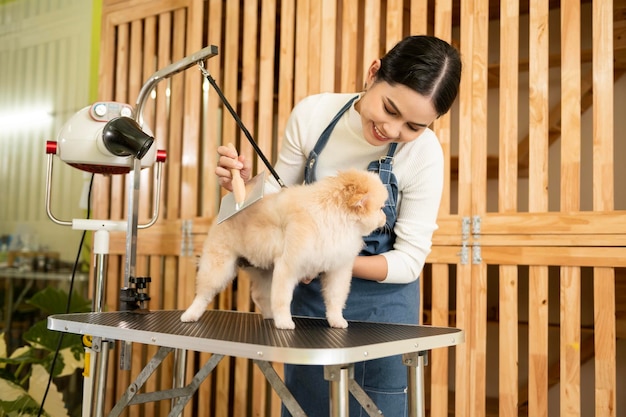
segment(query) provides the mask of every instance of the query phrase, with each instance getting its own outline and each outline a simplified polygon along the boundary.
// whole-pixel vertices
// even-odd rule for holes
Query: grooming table
[[[57,331],[87,335],[104,339],[155,345],[161,347],[108,415],[118,415],[128,405],[166,399],[179,398],[169,416],[178,415],[197,389],[224,356],[231,356],[252,359],[264,374],[293,416],[306,416],[269,362],[305,365],[323,365],[330,388],[330,410],[333,417],[348,416],[348,400],[350,392],[371,415],[381,416],[378,409],[352,377],[353,363],[401,354],[408,373],[410,416],[417,416],[423,413],[423,386],[418,390],[424,372],[417,373],[422,353],[432,349],[456,345],[464,341],[464,331],[455,328],[358,322],[351,321],[347,329],[331,329],[324,319],[294,317],[296,330],[277,330],[271,320],[264,320],[260,314],[218,310],[207,310],[197,323],[181,323],[182,309],[144,313],[122,312],[88,313],[53,315],[48,318],[48,328]],[[138,393],[139,389],[169,353],[178,349],[212,353],[210,360],[198,371],[188,386],[154,393]]]

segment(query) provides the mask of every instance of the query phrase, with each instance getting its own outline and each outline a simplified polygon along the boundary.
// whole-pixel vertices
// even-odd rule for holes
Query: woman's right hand
[[[227,146],[220,146],[216,149],[219,155],[218,163],[215,172],[218,178],[218,183],[227,190],[232,191],[232,178],[231,169],[239,169],[242,179],[246,182],[250,179],[252,171],[251,161],[248,161],[245,156],[239,155],[232,149]]]

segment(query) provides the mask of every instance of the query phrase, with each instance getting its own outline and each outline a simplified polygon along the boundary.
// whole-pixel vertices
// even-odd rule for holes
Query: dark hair
[[[452,105],[458,93],[462,66],[460,55],[458,50],[445,41],[433,36],[409,36],[399,42],[381,58],[381,65],[376,75],[376,81],[384,81],[390,84],[401,84],[408,87],[431,100],[435,109],[440,116],[446,113]]]

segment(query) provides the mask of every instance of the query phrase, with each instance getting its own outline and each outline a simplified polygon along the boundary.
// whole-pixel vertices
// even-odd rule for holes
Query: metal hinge
[[[481,221],[482,221],[480,216],[473,216],[472,221],[472,235],[473,239],[472,250],[472,264],[482,264],[481,247],[480,239],[481,229]]]
[[[481,231],[481,224],[482,220],[480,216],[473,216],[472,219],[472,234],[475,235],[480,235]]]
[[[482,262],[480,238],[481,228],[481,220],[480,216],[474,216],[471,218],[466,216],[462,218],[462,233],[461,250],[458,254],[460,257],[460,264],[465,265],[469,262],[469,254],[470,238],[472,238],[471,246],[472,248],[472,264],[479,264]]]
[[[192,236],[193,220],[183,220],[182,225],[181,241],[181,245],[180,256],[193,256],[194,249]]]
[[[462,217],[462,233],[461,250],[458,254],[460,257],[460,264],[465,265],[469,262],[469,249],[468,247],[470,235],[470,218],[466,216],[467,217]]]

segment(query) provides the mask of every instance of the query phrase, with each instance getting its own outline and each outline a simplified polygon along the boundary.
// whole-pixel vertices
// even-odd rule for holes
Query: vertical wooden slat
[[[280,24],[280,35],[279,72],[278,86],[277,121],[277,141],[273,151],[272,160],[276,159],[280,148],[287,120],[291,112],[294,102],[295,91],[294,80],[295,53],[294,48],[295,43],[294,36],[295,32],[296,10],[295,0],[282,0],[280,3],[281,7],[280,12],[281,17]],[[279,416],[282,404],[275,391],[272,391],[270,416]],[[283,364],[273,364],[280,376],[283,375],[284,368]]]
[[[181,186],[183,149],[182,139],[184,112],[184,98],[183,91],[184,81],[183,74],[177,74],[169,79],[169,101],[168,105],[169,119],[168,153],[167,166],[167,218],[172,219],[177,219],[181,217]],[[183,58],[185,54],[185,36],[184,27],[186,20],[185,11],[179,9],[172,12],[172,32],[173,36],[171,40],[171,62],[175,62]]]
[[[216,149],[219,144],[219,136],[220,125],[218,117],[220,101],[216,93],[207,87],[205,95],[205,102],[206,106],[205,115],[204,143],[202,149],[202,159],[203,163],[201,167],[202,177],[204,181],[203,194],[204,198],[201,216],[210,218],[216,214],[220,195],[219,183],[210,180],[215,176],[214,171],[217,164],[217,154]],[[207,6],[208,18],[207,38],[204,45],[214,45],[218,47],[218,55],[207,62],[207,68],[215,80],[221,80],[221,61],[223,54],[223,45],[221,37],[223,25],[223,3],[218,0],[211,0]],[[228,138],[233,140],[236,138]]]
[[[143,23],[143,44],[141,53],[142,57],[142,70],[140,82],[138,88],[140,89],[144,82],[157,70],[156,63],[156,58],[157,54],[156,47],[156,20],[155,16],[147,16]],[[152,182],[154,169],[143,169],[141,175],[139,213],[140,224],[144,224],[151,218],[154,208],[152,202],[152,192],[154,184]],[[155,116],[153,100],[149,100],[144,108],[143,115],[144,120],[147,126],[154,134]],[[159,149],[159,143],[156,139],[153,145],[156,149]],[[139,92],[138,89],[134,94],[135,102]]]
[[[180,139],[176,138],[182,142],[180,163],[181,168],[179,189],[180,207],[179,216],[183,219],[195,218],[199,213],[198,203],[199,189],[199,180],[197,171],[200,147],[199,138],[201,132],[200,125],[200,105],[202,78],[200,71],[189,70],[177,76],[183,77],[181,85],[183,89],[182,115],[183,125]],[[174,31],[181,34],[181,48],[185,57],[201,49],[203,43],[200,35],[202,30],[203,21],[201,17],[203,2],[199,0],[189,0],[185,7],[175,12],[175,26]],[[179,263],[178,286],[178,308],[184,308],[189,305],[188,294],[193,293],[195,288],[196,260],[190,256],[181,256]],[[184,416],[191,416],[195,414],[192,408],[188,405],[184,411]]]
[[[254,131],[253,127],[257,119],[256,115],[258,83],[257,53],[259,33],[258,21],[259,17],[259,0],[248,0],[243,3],[243,19],[241,96],[241,117],[243,124]],[[257,387],[250,385],[249,376],[250,360],[243,358],[236,358],[233,375],[234,379],[234,393],[233,416],[248,416],[248,400],[249,392]],[[237,279],[237,310],[242,311],[250,311],[251,307],[250,296],[250,283],[246,273],[240,272]],[[240,153],[250,160],[254,158],[253,148],[242,135],[239,147]]]
[[[529,56],[533,57],[529,66],[529,143],[529,211],[547,211],[547,166],[549,117],[548,94],[548,2],[544,0],[532,0],[530,4],[529,43]],[[529,413],[539,416],[547,416],[548,404],[548,333],[548,274],[547,267],[539,266],[530,266],[529,271],[529,393]]]
[[[144,44],[142,50],[142,65],[141,86],[157,69],[156,59],[157,55],[156,47],[157,41],[156,25],[157,21],[156,16],[149,16],[144,20],[143,31]],[[157,185],[152,184],[148,175],[153,170],[142,170],[141,177],[139,211],[140,222],[144,223],[147,219],[152,217],[152,187]],[[160,305],[162,301],[161,292],[162,277],[157,274],[158,257],[154,256],[145,260],[145,271],[141,273],[137,271],[139,276],[148,276],[152,278],[149,288],[151,294],[157,294],[154,307],[164,308]],[[148,126],[154,131],[155,121],[154,102],[150,101],[144,109],[143,116]],[[154,377],[146,381],[146,392],[152,392],[161,389],[158,378]],[[144,414],[153,416],[157,415],[157,403],[151,402],[144,405]],[[157,351],[156,346],[145,346],[144,351],[145,356],[141,363],[146,363]],[[154,146],[158,147],[158,141],[155,140]],[[161,374],[160,368],[157,375]]]
[[[336,91],[335,70],[335,59],[337,46],[342,44],[337,39],[337,0],[322,0],[320,3],[321,7],[320,14],[320,45],[319,58],[320,62],[319,71],[319,92]]]
[[[560,339],[560,390],[561,394],[560,411],[560,416],[580,416],[580,344],[581,340],[580,333],[580,299],[581,295],[580,268],[576,267],[561,267],[560,296],[561,301],[560,310],[560,316],[561,322]]]
[[[469,391],[472,382],[470,378],[471,345],[475,336],[472,330],[471,266],[468,262],[457,264],[457,298],[456,302],[457,312],[457,326],[465,331],[465,343],[456,347],[455,354],[456,377],[455,382],[455,414],[460,416],[471,415],[470,406],[471,395]],[[464,58],[463,65],[463,72],[470,75],[461,78],[459,93],[459,126],[471,126],[473,118],[472,111],[473,63],[473,50],[474,46],[472,26],[473,22],[474,4],[472,0],[460,3],[460,36],[461,40],[460,51]],[[472,152],[471,140],[472,136],[471,129],[460,129],[459,135],[458,166],[458,214],[466,218],[471,215],[471,162],[469,156]]]
[[[449,384],[449,370],[448,349],[436,349],[431,352],[432,361],[428,361],[431,368],[431,381],[430,414],[433,417],[448,417],[448,398],[450,389]],[[449,274],[448,265],[444,264],[432,264],[433,285],[432,298],[432,325],[446,327],[450,325],[449,320]]]
[[[385,46],[386,50],[390,50],[396,43],[402,39],[403,35],[403,10],[404,4],[403,0],[387,0],[386,19],[386,33]]]
[[[474,44],[472,51],[472,100],[471,155],[472,165],[471,208],[472,216],[482,216],[486,213],[487,173],[486,165],[487,159],[487,78],[489,7],[489,0],[476,0],[473,19],[473,31],[472,40]],[[470,342],[470,373],[471,377],[470,394],[470,410],[473,416],[485,416],[486,400],[487,316],[487,265],[483,262],[475,260],[472,252],[472,274],[471,295],[472,299],[471,318],[474,335]]]
[[[176,138],[182,142],[181,157],[181,183],[179,184],[180,208],[179,216],[183,219],[195,218],[198,214],[199,179],[197,172],[199,152],[200,120],[200,104],[202,77],[199,71],[189,70],[178,76],[184,76],[181,85],[184,90],[182,135],[180,139]],[[203,22],[202,15],[202,8],[203,2],[199,0],[189,0],[185,8],[175,11],[175,32],[181,33],[181,46],[185,57],[197,51],[202,47],[201,31]],[[178,280],[179,291],[178,308],[184,308],[190,303],[187,295],[193,291],[195,279],[196,265],[195,259],[190,256],[180,256]],[[191,416],[195,414],[192,408],[188,405],[184,411],[184,416]]]
[[[364,9],[364,27],[368,28],[363,33],[363,70],[364,72],[368,70],[374,60],[380,58],[383,52],[380,45],[380,34],[381,6],[379,1],[375,0],[365,0]]]
[[[593,32],[593,167],[593,210],[614,210],[614,168],[613,164],[614,144],[614,63],[612,57],[614,45],[614,32],[613,13],[614,3],[610,0],[593,2],[592,20]],[[597,416],[613,417],[619,415],[616,402],[617,389],[615,365],[617,361],[616,353],[615,280],[615,271],[611,268],[594,268],[594,321],[595,337],[594,341],[595,353],[595,410]]]
[[[363,86],[356,86],[357,72],[360,68],[357,64],[358,51],[357,47],[358,39],[358,5],[357,0],[342,0],[341,42],[341,60],[336,70],[338,74],[339,82],[338,92],[352,92],[359,91]]]
[[[206,93],[205,102],[206,106],[205,115],[206,125],[204,135],[204,144],[202,150],[202,176],[205,181],[203,189],[204,203],[202,215],[211,217],[216,214],[220,193],[219,186],[216,181],[212,181],[217,160],[216,148],[220,143],[219,133],[220,127],[220,101],[215,91],[209,88]],[[218,56],[207,61],[207,67],[213,78],[219,82],[221,78],[221,60],[223,56],[224,44],[221,35],[223,27],[223,2],[219,0],[211,0],[207,6],[208,18],[207,37],[204,45],[216,45],[218,49]],[[198,415],[212,415],[213,401],[212,391],[214,387],[212,379],[208,378],[199,386],[198,395],[202,400],[198,401],[197,410]],[[206,363],[210,356],[209,354],[199,354],[199,363]],[[195,293],[188,290],[189,301]],[[235,141],[235,137],[227,139]]]
[[[115,53],[117,65],[115,69],[115,78],[114,101],[128,102],[128,81],[129,75],[127,71],[129,65],[130,23],[124,23],[117,27],[118,44]],[[123,261],[120,256],[108,258],[108,281],[114,285],[107,285],[106,298],[112,310],[119,310],[118,294],[119,288],[123,287],[123,276],[120,272]],[[110,210],[109,217],[117,220],[125,218],[125,192],[126,176],[118,175],[111,178]],[[110,399],[119,398],[123,395],[125,388],[130,382],[129,372],[120,370],[118,360],[117,349],[110,353],[109,368],[109,375],[114,375],[118,384],[114,385],[115,393]],[[121,343],[117,343],[118,348]],[[109,404],[111,408],[113,403]]]
[[[448,348],[432,350],[431,373],[431,387],[430,410],[432,417],[444,417],[448,415],[449,375],[448,377],[449,361]],[[437,326],[449,326],[449,310],[450,277],[448,265],[444,264],[433,264],[432,269],[432,325]],[[451,120],[450,112],[435,120],[433,127],[442,147],[444,158],[444,191],[439,209],[440,216],[450,215],[450,174],[451,134],[450,130]],[[452,31],[452,0],[437,1],[435,5],[434,28],[434,35],[451,43]],[[427,22],[427,1],[411,1],[411,34],[425,34]]]
[[[320,1],[311,1],[309,4],[309,13],[308,17],[309,23],[309,43],[305,53],[308,53],[308,67],[306,71],[308,79],[308,88],[306,95],[314,94],[321,92],[322,84],[321,86],[322,55],[327,55],[327,51],[322,51],[322,33],[327,29],[322,27],[322,8],[324,3]]]
[[[238,59],[240,42],[239,39],[239,21],[240,5],[238,0],[230,0],[225,3],[225,23],[224,46],[220,52],[223,58],[222,89],[225,96],[234,108],[237,109],[238,95],[238,83],[239,63]],[[232,117],[224,107],[222,125],[222,137],[229,141],[239,137],[238,129]]]
[[[240,1],[230,0],[225,3],[225,20],[224,47],[221,53],[223,57],[223,74],[222,89],[225,96],[234,108],[238,108],[238,76],[239,72],[240,30],[239,23]],[[228,412],[229,398],[229,387],[231,382],[230,373],[230,360],[225,360],[220,363],[216,369],[215,402],[215,416],[226,416]],[[241,136],[233,118],[227,110],[223,108],[222,122],[222,138],[229,141]],[[232,285],[220,294],[218,301],[218,309],[232,309]]]
[[[119,41],[115,55],[117,63],[115,71],[115,77],[116,81],[115,86],[114,97],[115,101],[124,102],[128,102],[128,79],[129,75],[126,70],[129,65],[129,53],[128,49],[130,44],[130,24],[126,23],[118,26],[117,35]],[[125,176],[120,175],[112,176],[111,183],[111,192],[110,201],[111,207],[110,216],[114,219],[121,219],[125,217],[125,180]]]
[[[144,47],[143,42],[143,22],[140,20],[134,20],[129,24],[130,28],[130,36],[128,66],[126,70],[128,73],[128,85],[127,102],[132,104],[136,102],[137,97],[142,84],[142,77],[143,69],[142,60]],[[143,368],[143,347],[139,344],[134,344],[131,349],[130,356],[130,371],[126,373],[131,381],[134,381]],[[146,179],[145,175],[148,171],[144,170],[140,175],[142,180],[140,186],[143,185],[140,189],[145,190],[139,196],[139,212],[142,218],[146,218],[145,201],[145,196],[148,194],[145,192]],[[142,266],[144,259],[140,256],[136,256],[136,276],[145,276],[145,270]],[[130,412],[143,412],[144,407],[141,405],[134,408],[138,409]],[[128,213],[124,216],[128,219]],[[131,181],[129,177],[127,181]],[[126,188],[123,192],[126,193]]]
[[[428,33],[428,0],[411,0],[410,5],[410,35],[422,35]],[[449,6],[447,1],[435,1],[435,28],[437,25],[437,18],[441,15],[439,11],[443,9],[447,9]]]
[[[202,83],[202,75],[195,67],[184,72],[184,112],[182,138],[183,143],[181,167],[181,218],[186,219],[198,216],[199,179],[197,171],[198,165],[200,127],[200,102]],[[185,36],[185,56],[189,56],[202,48],[203,44],[200,34],[202,30],[203,22],[201,18],[203,2],[202,0],[189,0],[185,12],[184,32]]]
[[[159,115],[155,128],[155,138],[159,146],[167,150],[168,160],[163,170],[168,174],[164,179],[162,187],[167,188],[166,180],[169,176],[169,161],[170,153],[169,140],[170,136],[169,125],[169,120],[166,115],[169,104],[169,98],[165,95],[169,86],[169,82],[162,82],[156,85],[155,113]],[[171,62],[171,43],[172,14],[168,12],[158,14],[157,63],[157,68],[163,68]],[[161,388],[171,386],[172,376],[172,361],[168,358],[160,369],[160,378]],[[165,257],[163,264],[163,273],[164,279],[170,279],[176,275],[176,261],[171,257]],[[161,303],[164,309],[176,309],[175,295],[173,291],[164,291]],[[161,220],[175,218],[175,211],[166,210],[166,207],[170,207],[164,194],[161,200]],[[167,407],[160,407],[159,412],[161,417],[167,416]],[[170,281],[162,283],[165,287]]]
[[[259,78],[265,81],[259,84],[258,111],[258,135],[257,142],[266,155],[271,155],[271,151],[273,143],[274,123],[274,115],[275,111],[274,100],[274,87],[275,83],[274,78],[275,46],[275,40],[276,23],[274,17],[276,14],[276,0],[263,0],[262,5],[260,43],[259,72]],[[262,162],[259,157],[257,164],[264,169]]]
[[[499,143],[499,212],[515,212],[517,208],[517,192],[518,100],[519,8],[519,1],[507,1],[501,3],[500,24],[500,46]],[[518,417],[518,361],[518,339],[518,275],[516,266],[500,266],[499,335],[499,415],[503,417]]]
[[[168,105],[169,119],[168,158],[167,193],[168,207],[168,219],[180,219],[187,204],[182,197],[183,179],[182,168],[184,156],[183,141],[185,101],[184,81],[185,83],[184,73],[179,73],[169,78],[169,101]],[[184,9],[177,9],[172,12],[172,20],[171,57],[171,61],[175,62],[183,58],[186,52],[185,44],[186,40],[185,28],[187,17]],[[182,305],[186,301],[187,287],[187,282],[178,282],[176,306]],[[183,268],[182,262],[179,262],[178,268],[179,274]]]
[[[561,82],[562,88],[561,99],[561,210],[569,212],[578,210],[580,206],[580,162],[581,112],[580,103],[581,91],[580,50],[580,3],[570,2],[561,6]],[[580,267],[561,267],[561,274],[561,404],[561,416],[580,416],[580,348],[581,338],[580,323],[581,296]]]
[[[265,155],[272,155],[274,124],[275,120],[274,91],[275,80],[274,73],[276,33],[276,1],[272,0],[263,0],[260,19],[260,56],[258,60],[259,66],[259,78],[266,81],[259,84],[258,103],[258,143]],[[263,375],[257,367],[253,367],[252,391],[253,395],[253,413],[261,415],[267,407],[267,395],[268,385]],[[259,157],[257,161],[259,169],[267,170],[262,161]],[[250,310],[250,294],[248,290],[245,295],[248,299],[248,310]]]
[[[258,0],[246,0],[243,4],[243,28],[242,51],[242,60],[241,71],[242,75],[241,88],[241,106],[240,115],[243,123],[252,132],[257,131],[254,127],[257,122],[256,111],[259,85],[257,76],[258,74],[258,39],[260,34],[258,25],[259,15],[259,4]],[[255,155],[252,147],[242,135],[240,142],[238,145],[239,153],[249,159],[253,159]]]
[[[281,3],[280,45],[279,64],[278,95],[277,116],[277,142],[274,152],[274,158],[280,150],[280,144],[282,140],[286,124],[294,104],[295,89],[294,80],[294,51],[295,39],[294,41],[296,7],[295,0],[283,0]]]
[[[548,416],[548,410],[548,312],[548,271],[547,267],[534,266],[529,268],[529,362],[528,405],[529,415],[540,416]]]
[[[294,31],[295,37],[295,58],[294,97],[294,105],[309,94],[309,78],[308,74],[311,66],[309,62],[309,52],[308,54],[309,43],[315,43],[315,39],[311,36],[309,16],[310,0],[299,0],[296,4],[296,26],[298,30]]]

